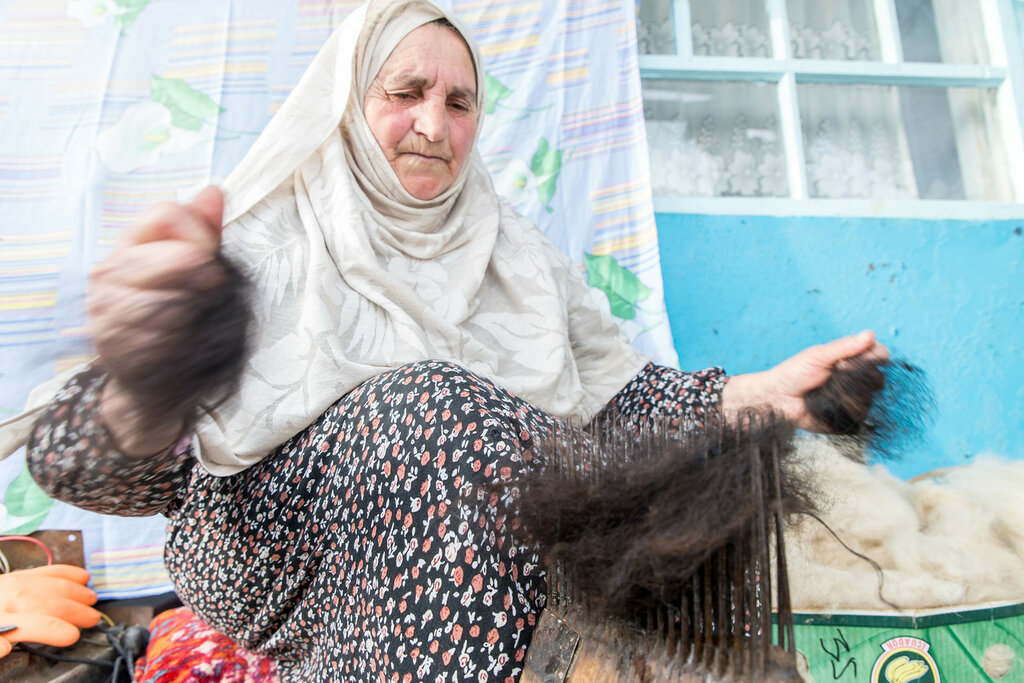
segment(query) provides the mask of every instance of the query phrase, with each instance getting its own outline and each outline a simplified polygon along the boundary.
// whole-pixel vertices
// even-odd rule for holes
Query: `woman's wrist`
[[[776,367],[762,372],[744,374],[729,377],[722,391],[722,412],[727,423],[746,411],[771,411],[801,428],[806,428],[803,423],[806,411],[803,398],[787,394],[781,381]]]
[[[721,392],[721,405],[722,413],[727,421],[745,411],[764,406],[771,403],[771,398],[766,375],[767,371],[729,376]]]

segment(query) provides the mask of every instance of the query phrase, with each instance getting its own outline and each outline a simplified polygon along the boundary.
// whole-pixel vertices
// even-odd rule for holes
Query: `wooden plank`
[[[569,626],[567,622],[551,612],[546,612],[542,615],[532,638],[521,677],[522,683],[564,683],[571,665],[580,639],[579,634]]]
[[[54,564],[67,564],[85,568],[85,563],[81,532],[76,530],[47,530],[33,532],[29,536],[45,544],[51,552]],[[28,541],[11,540],[3,543],[2,551],[9,561],[12,570],[25,569],[46,565],[47,559],[44,551],[35,544]]]

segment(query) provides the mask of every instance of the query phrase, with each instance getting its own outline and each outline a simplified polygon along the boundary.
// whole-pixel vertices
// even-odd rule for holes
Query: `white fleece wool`
[[[983,454],[970,464],[945,470],[912,482],[900,480],[881,465],[866,466],[847,460],[823,438],[807,438],[799,443],[800,466],[806,469],[820,491],[824,520],[845,544],[876,562],[882,570],[881,590],[879,575],[870,563],[848,551],[817,521],[803,516],[786,530],[785,543],[794,610],[887,610],[959,607],[994,601],[1024,601],[1024,463]]]

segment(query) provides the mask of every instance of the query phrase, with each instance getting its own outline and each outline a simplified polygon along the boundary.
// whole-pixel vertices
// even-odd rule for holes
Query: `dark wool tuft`
[[[196,267],[195,272],[183,274],[176,296],[150,311],[146,329],[159,331],[155,343],[129,357],[118,359],[116,378],[146,412],[139,416],[140,428],[165,421],[168,415],[186,415],[186,430],[195,418],[197,407],[212,408],[220,403],[236,390],[246,357],[247,334],[251,318],[247,298],[247,282],[238,268],[220,253],[214,260]],[[187,283],[209,281],[208,273],[199,273],[200,269],[218,268],[218,284],[212,287],[189,287]],[[133,334],[127,328],[122,334]]]
[[[792,454],[793,426],[770,416],[747,416],[741,426],[671,437],[656,429],[639,433],[627,427],[596,432],[573,429],[554,435],[540,454],[542,466],[520,481],[520,532],[539,545],[549,567],[557,567],[556,577],[595,612],[628,618],[657,605],[676,605],[693,573],[715,552],[729,544],[758,545],[750,535],[757,528],[772,534],[779,492],[783,515],[814,511],[806,484],[795,477],[786,462]],[[780,459],[779,479],[770,471],[773,453]]]
[[[842,362],[824,385],[808,393],[805,399],[808,411],[835,437],[836,444],[845,455],[862,461],[869,458],[895,459],[921,438],[931,421],[935,406],[933,395],[924,371],[902,360],[881,361],[859,357]]]

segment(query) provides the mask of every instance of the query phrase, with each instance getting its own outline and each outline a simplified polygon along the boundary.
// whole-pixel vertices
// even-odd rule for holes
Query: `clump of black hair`
[[[793,426],[771,415],[745,419],[740,425],[674,438],[652,429],[638,433],[632,427],[594,432],[570,428],[555,435],[540,451],[541,466],[520,480],[519,520],[524,538],[539,545],[549,567],[558,567],[556,580],[563,582],[596,613],[628,618],[657,605],[678,603],[695,572],[715,553],[730,544],[763,548],[763,572],[768,573],[767,549],[752,536],[774,527],[774,512],[789,514],[815,510],[806,484],[795,477],[785,463],[792,453]],[[782,466],[771,472],[776,456]]]
[[[844,455],[863,461],[875,457],[883,459],[896,459],[909,447],[920,440],[931,421],[935,406],[929,383],[923,370],[901,359],[883,360],[861,356],[843,362],[823,385],[808,393],[805,399],[808,412],[822,424]]]
[[[248,332],[251,320],[246,281],[240,270],[225,256],[218,254],[215,258],[183,274],[177,283],[174,295],[148,312],[144,323],[148,332],[155,332],[153,344],[117,359],[108,370],[123,388],[130,393],[137,408],[135,428],[162,424],[169,418],[183,417],[185,430],[192,426],[199,406],[208,409],[220,404],[237,389],[246,357]],[[212,280],[218,283],[211,286],[188,283],[207,283]],[[124,329],[120,334],[132,334],[134,330]]]
[[[801,466],[794,449],[795,426],[767,409],[745,413],[728,424],[682,434],[654,420],[639,425],[626,419],[599,421],[587,428],[566,427],[557,431],[537,450],[533,468],[515,481],[493,484],[497,488],[519,488],[513,528],[520,541],[538,547],[547,567],[549,608],[606,631],[616,624],[628,624],[651,643],[670,644],[684,661],[720,662],[745,649],[767,654],[767,642],[792,651],[793,631],[783,527],[790,517],[807,514],[821,522],[814,472]],[[921,434],[930,413],[931,397],[923,371],[903,361],[882,361],[861,357],[844,362],[825,385],[807,397],[808,410],[838,440],[848,443],[850,454],[869,448],[889,456]],[[764,625],[771,622],[774,608],[778,638]],[[875,567],[881,581],[879,565],[850,549]]]

